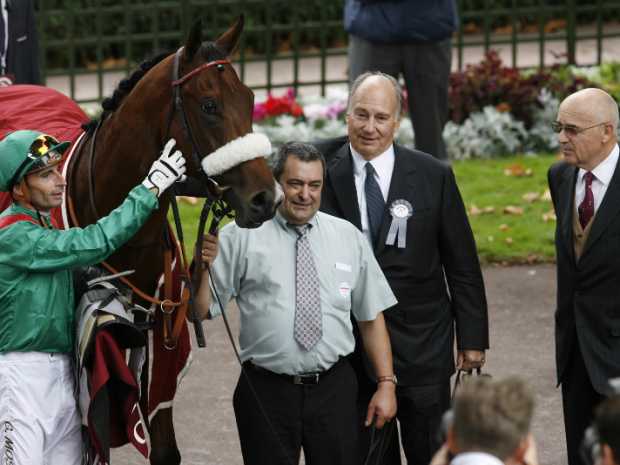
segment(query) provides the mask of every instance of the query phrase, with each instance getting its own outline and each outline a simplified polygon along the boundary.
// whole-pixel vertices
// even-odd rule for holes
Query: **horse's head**
[[[176,137],[188,159],[188,175],[206,181],[206,177],[201,173],[201,169],[216,182],[208,184],[211,194],[223,194],[225,200],[236,212],[236,223],[243,227],[255,227],[274,215],[279,195],[275,181],[265,159],[270,149],[268,140],[259,135],[251,135],[254,93],[241,82],[227,58],[234,51],[243,28],[242,16],[214,42],[202,42],[200,21],[195,23],[182,50],[173,64],[177,69],[174,94],[177,117],[176,133],[184,126],[184,135]]]

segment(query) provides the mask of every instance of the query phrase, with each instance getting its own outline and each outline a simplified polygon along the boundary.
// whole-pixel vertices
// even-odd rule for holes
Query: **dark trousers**
[[[439,429],[443,413],[450,408],[450,384],[448,379],[444,384],[417,386],[398,386],[396,390],[398,408],[397,413],[398,424],[400,428],[402,446],[406,456],[408,465],[428,465],[433,455],[440,448]],[[371,436],[372,430],[366,428],[362,433],[360,444],[360,463],[364,463],[368,455],[369,447],[377,445],[367,461],[369,465],[401,465],[398,435],[394,424],[394,428],[386,428],[382,431],[375,432],[371,442]],[[363,393],[358,404],[358,415],[365,415],[368,402],[374,391],[374,384],[370,383],[364,385]],[[383,439],[380,434],[387,435]]]
[[[367,71],[381,71],[397,78],[403,74],[408,96],[409,113],[415,134],[415,147],[440,159],[447,159],[447,154],[442,135],[444,126],[448,118],[448,87],[451,64],[451,39],[438,42],[394,44],[373,43],[359,37],[351,35],[349,49],[349,80],[351,84],[356,77]]]
[[[562,390],[562,397],[566,439],[569,465],[585,465],[579,451],[585,430],[592,422],[595,407],[606,398],[593,389],[580,349],[577,341],[573,352],[571,361],[561,382]]]
[[[314,385],[296,385],[289,379],[262,369],[248,368],[240,375],[234,395],[233,402],[243,458],[245,465],[298,465],[302,446],[306,465],[359,465],[355,452],[358,446],[358,431],[356,407],[357,379],[348,361],[342,360]],[[248,377],[269,419],[268,423],[260,408],[248,382]]]

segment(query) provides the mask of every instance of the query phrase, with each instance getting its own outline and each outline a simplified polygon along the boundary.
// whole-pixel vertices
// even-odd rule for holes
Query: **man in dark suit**
[[[41,80],[39,67],[38,44],[34,0],[0,0],[0,86],[15,84],[40,84]]]
[[[363,232],[373,247],[377,259],[398,301],[397,305],[384,313],[393,349],[394,368],[398,381],[397,391],[398,411],[403,447],[409,464],[428,464],[438,445],[437,432],[443,412],[450,406],[450,378],[455,368],[453,351],[455,326],[458,352],[457,365],[465,369],[480,367],[484,362],[484,352],[488,347],[488,320],[484,287],[473,236],[454,176],[449,166],[427,154],[393,144],[401,112],[401,90],[394,77],[378,72],[361,74],[351,87],[347,115],[348,137],[317,144],[329,161],[321,208],[326,212],[350,221]],[[397,442],[396,447],[382,464],[401,463]],[[360,373],[360,393],[364,384],[374,383],[364,373]],[[366,456],[368,448],[360,454]]]
[[[620,376],[620,220],[620,172],[617,168],[619,154],[617,142],[618,106],[611,96],[599,89],[585,89],[568,96],[560,106],[557,119],[553,124],[561,147],[563,160],[552,166],[548,173],[548,180],[557,218],[555,239],[557,262],[557,306],[555,317],[557,380],[562,387],[563,406],[569,465],[583,464],[578,450],[585,430],[592,420],[594,406],[603,400],[608,388],[608,379]]]

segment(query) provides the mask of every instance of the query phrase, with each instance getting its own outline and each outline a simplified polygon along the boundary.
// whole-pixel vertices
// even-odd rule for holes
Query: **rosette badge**
[[[390,227],[386,240],[386,245],[394,245],[398,238],[397,247],[400,248],[406,248],[407,224],[407,220],[412,216],[413,210],[412,204],[403,199],[398,199],[393,202],[390,207],[389,210],[392,217],[392,221]]]

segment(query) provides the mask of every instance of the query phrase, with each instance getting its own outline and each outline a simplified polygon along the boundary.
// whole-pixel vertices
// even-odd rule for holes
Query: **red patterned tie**
[[[594,199],[592,189],[592,183],[594,176],[591,172],[587,172],[584,176],[585,184],[585,195],[583,200],[578,207],[579,220],[581,225],[584,230],[594,214]]]

